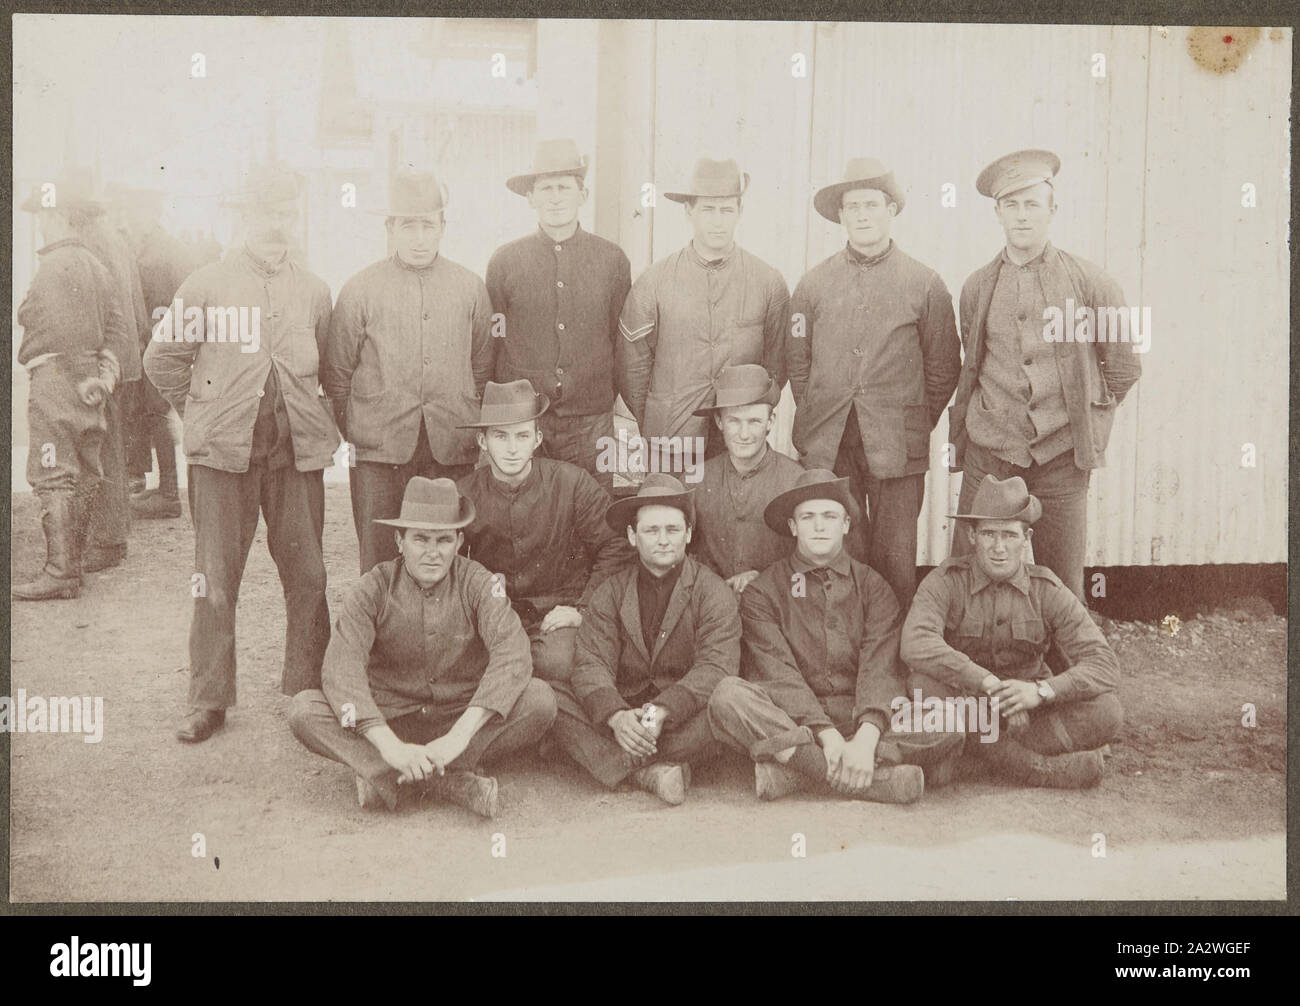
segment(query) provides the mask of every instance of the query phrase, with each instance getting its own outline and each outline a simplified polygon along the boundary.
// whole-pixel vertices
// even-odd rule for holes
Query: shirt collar
[[[771,446],[764,442],[764,453],[758,464],[746,472],[741,472],[735,467],[734,462],[728,453],[727,457],[727,471],[732,476],[742,478],[752,477],[770,466],[772,462],[772,456],[774,452]]]
[[[276,262],[270,262],[257,256],[245,245],[242,249],[242,254],[245,261],[258,275],[265,277],[275,276],[282,271],[289,262],[289,254],[287,250]]]
[[[584,232],[579,221],[576,229],[572,235],[561,241],[557,241],[548,235],[539,225],[536,232],[537,238],[544,244],[552,247],[556,245],[565,246],[572,242],[576,242]]]
[[[988,586],[995,585],[993,581],[989,579],[972,555],[970,565],[970,592],[972,596]],[[1030,596],[1030,585],[1026,566],[1024,562],[1011,578],[1004,582],[1015,588],[1025,595]]]
[[[733,241],[732,249],[722,257],[712,261],[704,259],[695,248],[693,240],[687,244],[687,249],[690,259],[697,265],[707,270],[715,270],[724,268],[734,259],[739,249],[738,244]]]
[[[684,562],[679,562],[662,577],[656,577],[638,557],[638,579],[639,585],[656,590],[670,590],[680,577]]]
[[[67,246],[75,246],[86,247],[83,241],[77,237],[69,237],[44,246],[37,251],[37,255],[44,255],[59,248]]]
[[[1037,256],[1024,264],[1025,267],[1036,267],[1044,264],[1047,258],[1048,254],[1054,250],[1050,240],[1044,247],[1043,251]],[[1001,262],[1007,265],[1018,266],[1019,264],[1012,261],[1007,254],[1005,244],[1001,253]]]
[[[449,589],[454,577],[458,556],[453,556],[451,565],[443,579],[431,587],[425,588],[420,586],[406,568],[403,557],[399,554],[397,561],[396,578],[396,588],[409,590],[426,599],[433,597]]]
[[[488,481],[495,491],[509,497],[514,497],[536,486],[538,479],[538,458],[534,456],[528,473],[522,482],[515,486],[511,486],[497,477],[491,468],[491,464],[486,465]]]
[[[842,546],[838,555],[828,564],[820,566],[805,559],[796,547],[791,557],[793,568],[795,572],[805,573],[819,569],[830,569],[841,575],[850,575],[850,557],[846,548]]]
[[[845,249],[846,256],[851,263],[862,266],[870,266],[880,263],[890,255],[896,247],[892,237],[886,249],[878,255],[873,257],[865,255],[853,248],[851,243],[846,242]]]
[[[439,264],[440,260],[440,252],[436,254],[433,259],[427,266],[419,267],[411,266],[403,261],[398,253],[395,251],[391,257],[391,261],[403,270],[416,273],[424,273],[429,271]]]

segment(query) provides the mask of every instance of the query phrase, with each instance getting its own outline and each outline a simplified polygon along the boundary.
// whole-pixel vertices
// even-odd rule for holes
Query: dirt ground
[[[1275,899],[1285,897],[1285,621],[1260,604],[1242,603],[1171,627],[1117,621],[1110,630],[1123,667],[1127,722],[1100,788],[1086,792],[1018,790],[975,779],[933,792],[909,808],[797,796],[773,805],[756,802],[749,765],[739,757],[700,769],[686,805],[671,809],[639,790],[606,793],[565,762],[534,764],[522,759],[500,766],[501,814],[489,823],[455,807],[405,805],[392,815],[358,809],[351,772],[301,749],[285,725],[287,701],[277,690],[283,643],[283,601],[262,528],[252,548],[239,607],[239,702],[223,731],[201,746],[182,745],[171,736],[185,701],[192,538],[187,519],[136,523],[124,566],[89,576],[79,600],[12,605],[12,694],[103,696],[105,728],[97,745],[70,734],[15,734],[3,775],[11,789],[11,898],[14,902],[101,901],[752,899]],[[356,576],[356,550],[346,486],[328,485],[325,547],[332,609]],[[13,495],[13,567],[18,578],[34,572],[43,555],[35,499]],[[1256,726],[1242,726],[1244,704],[1253,704]]]

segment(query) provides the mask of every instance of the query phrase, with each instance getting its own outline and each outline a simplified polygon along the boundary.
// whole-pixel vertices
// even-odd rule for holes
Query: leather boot
[[[1091,750],[1051,756],[1038,754],[1016,741],[1005,737],[992,745],[974,745],[978,756],[996,773],[1011,781],[1027,786],[1068,789],[1094,788],[1100,781],[1103,773],[1103,760],[1099,750]]]
[[[46,560],[40,573],[31,581],[13,587],[13,598],[20,600],[70,599],[78,596],[81,582],[75,551],[75,531],[73,497],[71,493],[41,493],[42,511],[42,523],[47,549]]]
[[[443,776],[434,775],[425,782],[420,799],[431,798],[438,802],[448,802],[456,804],[486,818],[494,818],[498,810],[498,784],[495,777],[483,777],[467,771],[448,770]]]

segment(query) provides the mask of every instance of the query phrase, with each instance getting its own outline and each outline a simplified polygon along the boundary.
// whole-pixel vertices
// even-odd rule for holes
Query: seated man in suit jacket
[[[690,780],[690,764],[720,752],[707,718],[708,701],[719,682],[738,673],[741,625],[733,593],[719,577],[685,553],[693,522],[692,492],[671,475],[650,474],[635,496],[612,503],[605,518],[638,549],[639,559],[609,576],[595,589],[578,632],[574,672],[570,683],[552,682],[559,712],[552,733],[560,747],[598,780],[612,789],[630,775],[636,784],[674,806],[683,802]]]

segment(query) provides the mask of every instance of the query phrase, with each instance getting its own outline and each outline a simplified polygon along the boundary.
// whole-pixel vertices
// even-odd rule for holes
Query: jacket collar
[[[696,249],[692,238],[686,248],[688,257],[696,265],[707,270],[719,270],[724,268],[737,258],[740,249],[738,243],[734,242],[730,251],[720,258],[715,260],[707,260],[700,255]]]
[[[632,589],[625,591],[620,611],[620,617],[626,633],[634,647],[646,662],[648,666],[652,666],[664,643],[671,635],[687,606],[698,574],[698,563],[689,555],[683,559],[677,582],[673,589],[652,653],[646,653],[640,619],[638,582],[642,566],[638,558],[635,564],[629,564],[632,580]]]
[[[851,264],[866,267],[881,263],[893,253],[896,247],[895,241],[891,238],[886,249],[878,255],[873,257],[867,256],[854,249],[847,241],[844,249],[846,258]]]
[[[539,225],[535,233],[537,240],[551,248],[557,244],[564,246],[578,242],[585,233],[579,221],[574,233],[567,238],[561,241],[557,241],[549,236]]]
[[[1040,254],[1022,265],[1029,267],[1035,267],[1040,266],[1055,259],[1055,250],[1049,239]],[[1000,253],[998,260],[1000,264],[1019,265],[1009,258],[1005,244]]]
[[[256,274],[261,277],[269,278],[277,275],[288,267],[290,260],[290,254],[287,250],[276,262],[270,262],[255,255],[244,244],[238,253],[242,258],[243,262]]]
[[[849,575],[851,571],[851,558],[846,548],[842,546],[838,555],[829,564],[821,565],[810,562],[802,556],[797,546],[791,555],[791,567],[795,572],[804,573],[824,568],[830,569],[842,575]]]
[[[419,267],[412,266],[402,261],[397,252],[394,252],[391,257],[391,261],[399,268],[405,271],[419,274],[426,273],[438,266],[441,260],[441,252],[439,251],[427,266]]]

